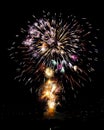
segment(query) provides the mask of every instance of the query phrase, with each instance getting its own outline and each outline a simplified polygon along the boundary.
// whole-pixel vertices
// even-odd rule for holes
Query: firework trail
[[[37,93],[38,91],[38,94],[41,100],[43,100],[47,101],[46,110],[47,108],[47,113],[51,113],[52,116],[58,104],[60,104],[60,98],[65,99],[64,95],[68,89],[73,91],[85,85],[87,81],[88,82],[91,81],[90,73],[95,70],[94,69],[94,62],[98,60],[97,59],[96,55],[98,52],[94,43],[94,40],[98,38],[92,34],[94,34],[92,25],[86,20],[86,18],[79,19],[72,15],[68,16],[67,15],[66,21],[63,17],[61,13],[57,15],[56,16],[56,12],[52,17],[49,11],[48,13],[44,13],[42,18],[37,18],[33,16],[34,21],[33,23],[28,25],[28,29],[21,29],[21,34],[22,35],[18,36],[17,41],[13,43],[12,47],[10,48],[11,52],[10,57],[15,60],[18,65],[17,70],[18,75],[14,78],[16,79],[24,81],[25,85],[35,85],[35,82],[36,83],[40,84],[34,88]]]

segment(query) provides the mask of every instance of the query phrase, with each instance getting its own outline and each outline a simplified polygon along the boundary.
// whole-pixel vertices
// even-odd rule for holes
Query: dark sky
[[[77,121],[81,123],[83,122],[87,123],[88,122],[100,122],[104,122],[104,88],[103,90],[104,84],[103,82],[104,78],[104,62],[103,57],[104,53],[103,48],[104,50],[104,42],[103,38],[104,32],[104,28],[103,23],[104,25],[103,4],[99,2],[101,1],[96,2],[86,1],[81,2],[72,1],[74,2],[68,1],[61,1],[56,3],[55,1],[46,1],[48,2],[42,1],[44,2],[33,0],[35,1],[19,2],[18,1],[6,3],[1,4],[2,7],[1,12],[1,32],[1,39],[0,43],[1,45],[1,49],[0,54],[1,58],[1,78],[0,93],[2,101],[1,100],[0,109],[1,109],[0,114],[0,119],[3,120],[34,120],[34,110],[35,106],[33,97],[28,90],[28,88],[22,88],[22,85],[17,82],[12,80],[13,76],[12,75],[14,70],[13,67],[14,67],[9,60],[8,55],[7,48],[10,46],[11,42],[15,37],[15,35],[24,23],[26,24],[26,21],[30,18],[33,13],[38,14],[38,12],[44,9],[45,10],[57,12],[61,11],[65,12],[68,11],[74,14],[79,17],[85,17],[89,19],[93,24],[96,28],[100,28],[99,37],[98,47],[99,51],[99,61],[96,66],[97,70],[95,77],[96,81],[93,83],[94,88],[86,88],[81,90],[80,95],[77,101],[78,101],[78,107],[77,105],[73,106],[70,106],[70,114],[72,118],[68,119],[68,121]]]

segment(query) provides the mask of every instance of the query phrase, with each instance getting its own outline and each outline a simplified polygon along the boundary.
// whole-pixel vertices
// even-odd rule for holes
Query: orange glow
[[[56,104],[57,100],[57,96],[55,92],[57,91],[58,86],[59,86],[55,80],[53,80],[49,79],[44,85],[43,87],[44,87],[42,94],[41,99],[45,99],[47,102],[47,108],[45,114],[45,116],[54,116],[54,115],[56,108],[57,102]]]
[[[48,78],[52,78],[54,76],[54,72],[51,68],[47,67],[49,68],[46,68],[45,72],[45,76]]]
[[[46,51],[48,46],[47,45],[45,42],[43,42],[41,47],[41,51],[44,52]]]

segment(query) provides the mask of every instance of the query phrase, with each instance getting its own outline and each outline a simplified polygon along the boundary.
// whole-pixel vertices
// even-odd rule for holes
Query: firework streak
[[[71,15],[66,18],[66,20],[63,18],[61,13],[57,15],[55,13],[52,17],[49,12],[43,15],[43,18],[37,18],[33,15],[34,21],[32,24],[28,25],[28,29],[27,30],[23,29],[21,29],[21,34],[22,35],[18,36],[17,41],[13,43],[12,47],[10,48],[11,52],[10,57],[11,55],[11,59],[14,59],[18,65],[17,69],[17,73],[18,75],[14,78],[24,81],[25,85],[31,86],[33,85],[40,99],[46,101],[46,115],[54,115],[57,105],[60,105],[60,98],[65,100],[64,96],[69,87],[69,91],[74,90],[80,88],[80,87],[85,85],[87,81],[88,82],[91,81],[90,73],[94,71],[94,62],[98,60],[97,59],[96,55],[98,52],[94,43],[94,40],[98,38],[93,35],[93,28],[91,24],[84,18],[78,20],[75,16]],[[37,82],[38,86],[34,84],[36,84]]]

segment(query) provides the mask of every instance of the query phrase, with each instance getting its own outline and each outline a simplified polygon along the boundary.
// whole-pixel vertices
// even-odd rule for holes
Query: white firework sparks
[[[17,42],[13,43],[13,45],[10,50],[12,50],[10,55],[12,59],[15,59],[19,65],[18,69],[20,74],[15,78],[25,81],[25,84],[34,84],[34,82],[38,82],[39,84],[44,81],[45,85],[48,79],[49,80],[54,80],[51,78],[57,79],[58,83],[60,80],[60,86],[64,86],[60,90],[60,92],[63,88],[65,91],[65,84],[68,84],[68,88],[69,86],[73,91],[76,86],[83,86],[86,82],[90,80],[90,73],[95,70],[94,69],[93,64],[97,60],[96,53],[98,53],[98,49],[97,51],[95,44],[92,42],[97,38],[93,36],[92,29],[93,31],[92,25],[87,22],[85,18],[80,19],[82,20],[77,20],[77,18],[76,17],[71,15],[66,18],[66,22],[61,15],[57,16],[56,13],[52,18],[50,13],[48,13],[42,18],[37,19],[35,16],[34,21],[34,22],[31,26],[30,24],[28,30],[26,30],[22,29],[21,33],[25,34],[24,40],[22,40],[17,46]],[[52,105],[48,107],[54,106],[55,107],[56,102],[56,98],[52,99],[48,97],[48,96],[52,97],[51,92],[53,88],[50,89],[50,92],[45,90],[47,89],[45,87],[43,91],[41,94],[45,92],[47,92],[41,96],[47,96],[48,101],[47,105],[51,104]],[[55,96],[55,94],[52,95]]]

